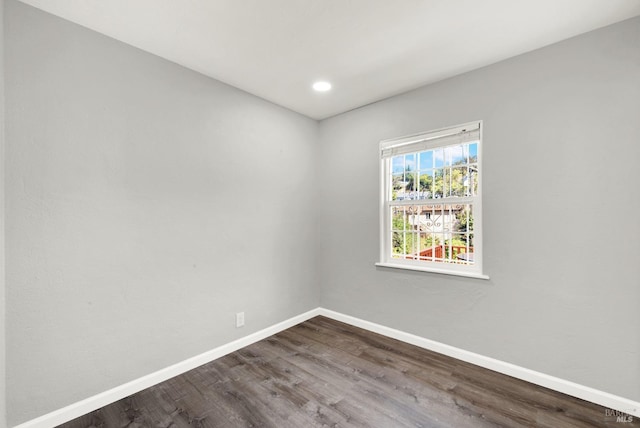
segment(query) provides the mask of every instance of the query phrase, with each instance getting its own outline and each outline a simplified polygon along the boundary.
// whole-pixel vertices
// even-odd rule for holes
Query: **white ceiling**
[[[26,3],[187,67],[315,119],[322,119],[430,83],[511,57],[640,14],[640,0],[21,0]],[[326,93],[315,93],[310,85],[319,78],[332,82],[334,89]]]

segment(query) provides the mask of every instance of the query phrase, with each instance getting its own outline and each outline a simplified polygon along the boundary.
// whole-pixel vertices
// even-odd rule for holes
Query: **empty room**
[[[640,427],[640,1],[636,0],[108,0],[0,0],[0,139],[1,147],[0,428],[178,427]]]

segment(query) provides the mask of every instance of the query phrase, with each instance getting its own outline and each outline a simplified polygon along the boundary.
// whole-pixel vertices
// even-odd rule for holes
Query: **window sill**
[[[431,268],[398,264],[378,262],[374,264],[380,267],[398,269],[417,271],[457,276],[479,279],[488,280],[489,276],[482,274],[475,273],[469,272],[459,272],[448,270],[443,270]]]

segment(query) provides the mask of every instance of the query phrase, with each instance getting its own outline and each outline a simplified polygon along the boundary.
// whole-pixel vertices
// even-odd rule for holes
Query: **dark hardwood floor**
[[[224,357],[62,425],[66,428],[105,427],[160,427],[164,428],[197,427],[385,427],[619,427],[640,426],[636,417],[629,423],[621,423],[603,407],[354,327],[323,317],[317,317]]]

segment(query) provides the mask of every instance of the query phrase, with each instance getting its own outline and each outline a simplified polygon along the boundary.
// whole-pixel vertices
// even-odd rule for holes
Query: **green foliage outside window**
[[[402,212],[398,212],[392,216],[392,248],[394,254],[403,254],[412,255],[432,247],[441,245],[441,240],[437,235],[425,234],[419,234],[417,230],[412,226],[408,220],[407,215]],[[455,224],[453,230],[460,232],[473,231],[473,217],[471,212],[467,210],[461,210],[456,216]],[[467,235],[461,234],[451,239],[444,240],[444,258],[449,258],[450,246],[457,247],[473,246],[471,238],[467,243]],[[460,252],[465,252],[467,249],[456,249],[454,255]],[[419,239],[419,245],[416,245]]]

